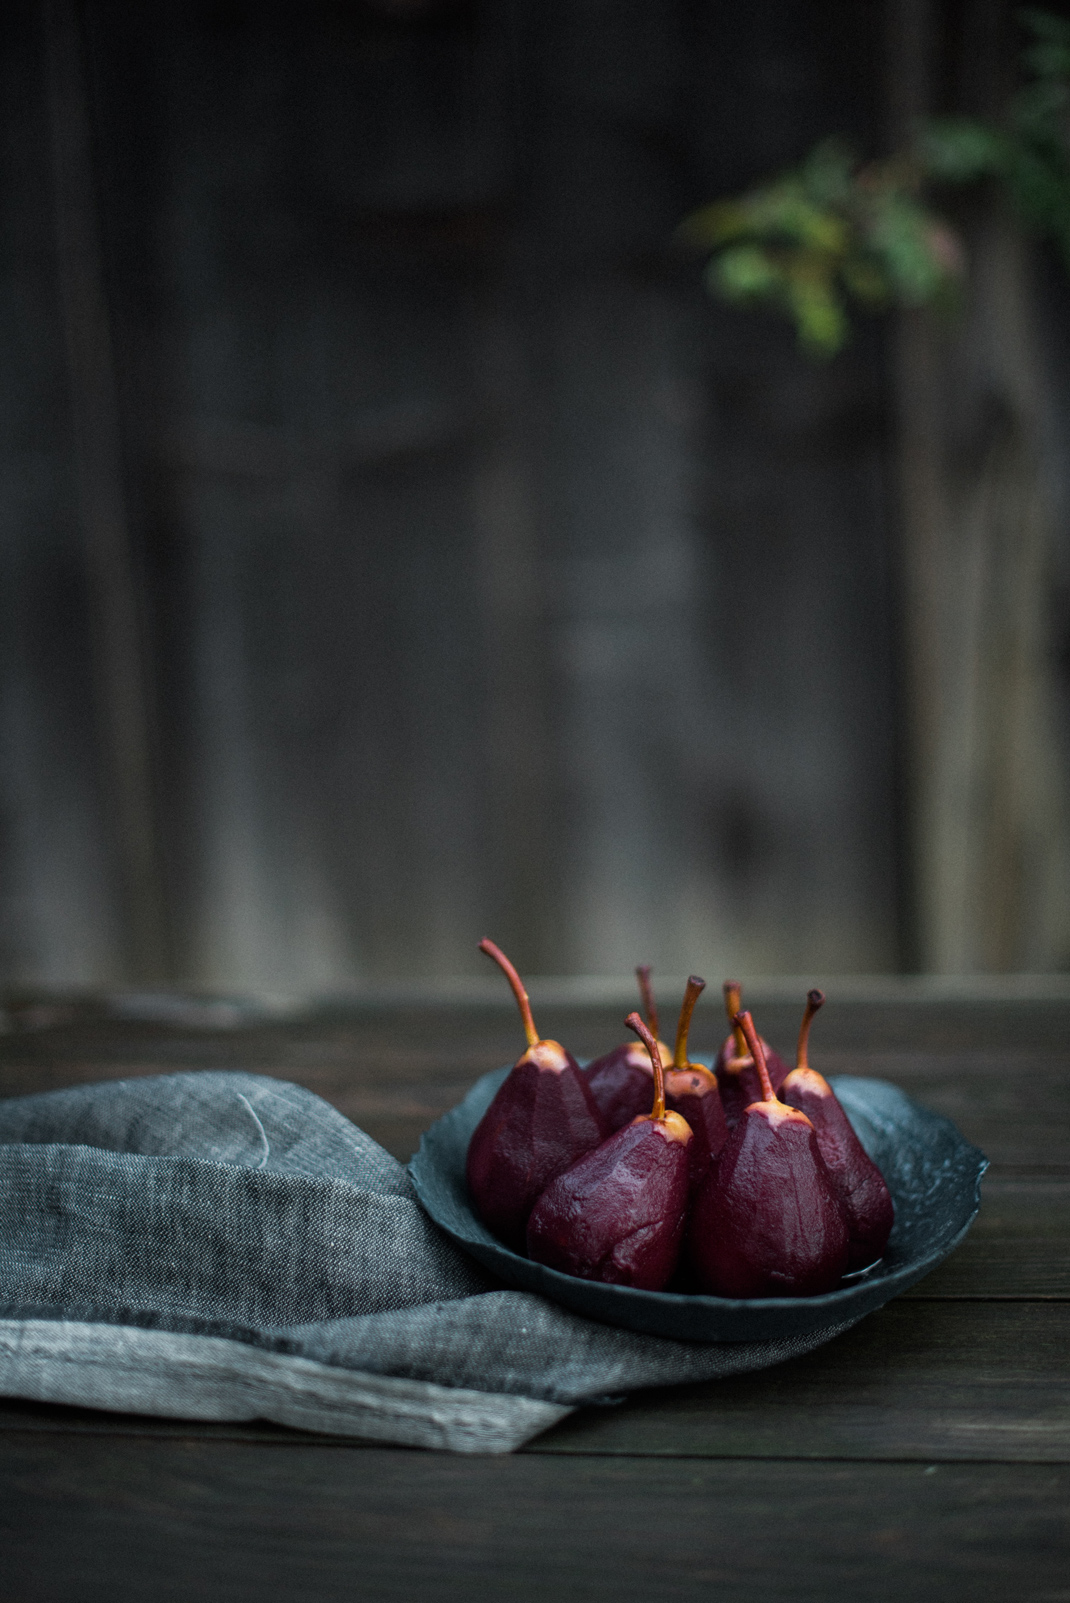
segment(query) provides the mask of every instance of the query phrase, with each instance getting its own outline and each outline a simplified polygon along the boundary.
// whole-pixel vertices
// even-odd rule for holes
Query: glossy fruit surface
[[[835,1288],[848,1266],[848,1229],[817,1145],[816,1133],[807,1116],[775,1099],[762,1046],[748,1013],[737,1016],[758,1069],[763,1098],[745,1108],[696,1198],[687,1232],[688,1263],[701,1289],[719,1296],[742,1298],[816,1295]]]
[[[850,1239],[849,1268],[856,1269],[874,1262],[883,1255],[894,1220],[894,1205],[881,1173],[865,1151],[829,1083],[808,1064],[809,1025],[825,998],[819,990],[810,991],[799,1039],[796,1068],[782,1082],[778,1094],[781,1101],[805,1113],[813,1125],[818,1145],[847,1224]]]
[[[805,1116],[780,1103],[779,1110],[764,1102],[750,1105],[728,1140],[694,1204],[688,1234],[688,1260],[700,1288],[716,1295],[737,1298],[816,1295],[836,1287],[848,1264],[848,1230],[820,1158],[813,1127]]]
[[[644,1045],[637,1040],[621,1045],[587,1065],[585,1073],[593,1096],[609,1132],[622,1128],[634,1118],[649,1111],[654,1093],[653,1078],[649,1055]],[[640,965],[636,971],[648,1024],[655,1038],[659,1037],[658,1015],[650,978],[650,965]],[[672,1060],[670,1048],[658,1039],[658,1045],[663,1065],[668,1066]]]
[[[688,1042],[691,1020],[698,997],[705,988],[705,980],[693,975],[688,978],[677,1028],[672,1067],[665,1075],[666,1106],[681,1114],[692,1129],[694,1138],[690,1147],[690,1186],[695,1191],[704,1181],[712,1160],[720,1151],[729,1133],[715,1076],[703,1065],[690,1062],[688,1058]]]
[[[679,1256],[688,1198],[688,1126],[680,1116],[668,1112],[661,1122],[644,1115],[614,1134],[553,1181],[538,1200],[527,1225],[528,1256],[542,1264],[582,1278],[650,1290],[661,1290],[672,1276]]]
[[[529,1000],[514,968],[494,944],[485,940],[480,947],[502,967],[517,998],[529,1044],[500,1088],[472,1136],[467,1153],[466,1176],[472,1202],[486,1226],[513,1250],[523,1250],[527,1220],[535,1201],[551,1180],[603,1140],[607,1132],[585,1077],[571,1054],[555,1041],[539,1039],[532,1020]]]
[[[741,1031],[733,1027],[733,1033],[726,1038],[715,1061],[714,1068],[729,1130],[737,1124],[745,1107],[762,1099],[763,1092],[758,1070]],[[774,1094],[790,1070],[790,1066],[762,1039],[768,1073]],[[724,985],[725,1005],[730,1022],[740,1012],[741,990],[738,981],[726,981]]]
[[[528,1256],[541,1263],[577,1277],[648,1290],[661,1290],[675,1270],[683,1235],[688,1199],[690,1128],[681,1116],[666,1109],[661,1051],[654,1033],[634,1011],[625,1022],[643,1041],[650,1059],[653,1088],[651,1113],[639,1116],[557,1178],[536,1202],[527,1227]]]
[[[653,1079],[648,1055],[644,1049],[633,1043],[622,1045],[588,1065],[585,1072],[589,1087],[608,1131],[613,1132],[623,1127],[640,1114],[649,1110],[653,1094]]]
[[[685,1070],[670,1070],[666,1072],[666,1106],[681,1115],[691,1128],[694,1137],[690,1151],[690,1184],[695,1190],[703,1183],[712,1161],[722,1149],[729,1133],[716,1079],[706,1066],[692,1064]]]

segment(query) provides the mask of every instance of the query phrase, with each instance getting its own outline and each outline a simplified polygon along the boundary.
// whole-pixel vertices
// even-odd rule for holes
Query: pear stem
[[[651,965],[641,965],[636,967],[635,971],[638,982],[646,1019],[655,1038],[660,1038],[660,1029],[657,1009],[651,981]]]
[[[818,989],[811,989],[808,993],[806,1007],[800,1029],[796,1055],[796,1068],[808,1069],[808,1043],[811,1023],[815,1015],[824,1004],[826,996]]]
[[[693,1011],[699,996],[706,987],[705,980],[692,974],[688,979],[679,1017],[676,1035],[673,1062],[674,1069],[685,1070],[688,1064],[687,1053],[688,1036]]]
[[[739,982],[734,980],[727,980],[723,986],[726,1012],[730,1023],[733,1027],[736,1047],[736,1055],[741,1058],[748,1056],[745,1038],[741,1029],[734,1022],[741,1009],[741,987]]]
[[[763,1048],[754,1026],[750,1011],[745,1011],[734,1016],[733,1022],[742,1032],[756,1067],[765,1101],[774,1101],[775,1097],[770,1078]]]
[[[656,1120],[664,1119],[666,1112],[664,1072],[658,1043],[653,1034],[637,1012],[632,1011],[625,1020],[625,1025],[640,1037],[650,1056],[654,1079],[654,1099],[652,1117]]]
[[[479,949],[494,960],[506,976],[512,989],[519,1008],[529,1048],[537,1045],[540,1039],[534,1025],[529,998],[515,967],[496,944],[485,937],[479,943]]]

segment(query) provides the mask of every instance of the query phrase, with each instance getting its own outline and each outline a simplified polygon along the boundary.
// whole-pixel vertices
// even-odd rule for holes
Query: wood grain
[[[142,1439],[191,1440],[221,1444],[230,1443],[289,1445],[311,1444],[325,1447],[366,1447],[375,1451],[382,1444],[357,1437],[324,1435],[317,1432],[294,1429],[264,1421],[216,1423],[112,1412],[12,1398],[0,1398],[0,1433],[38,1435],[118,1436]]]
[[[244,1068],[295,1080],[331,1102],[405,1162],[416,1148],[421,1131],[456,1102],[479,1075],[513,1060],[519,1048],[516,1014],[507,1007],[356,1007],[273,1025],[228,1031],[182,1030],[100,1017],[64,1017],[58,1008],[52,1026],[0,1035],[0,1095],[25,1094],[83,1081],[188,1068]],[[991,1159],[994,1175],[1070,1177],[1070,1004],[980,1006],[977,1019],[954,1004],[946,1009],[849,1004],[833,1012],[814,1064],[829,1074],[852,1073],[889,1079],[926,1106],[951,1118]],[[621,1019],[609,1008],[555,1007],[539,1019],[540,1028],[569,1044],[581,1058],[605,1049],[624,1034]],[[796,1009],[771,1008],[770,1038],[785,1045]],[[719,1015],[710,1007],[704,1015],[699,1048],[717,1044]]]
[[[982,1189],[982,1207],[965,1241],[941,1266],[905,1294],[906,1299],[1065,1299],[1070,1297],[1070,1181],[1050,1178],[1010,1179],[986,1176]]]
[[[1070,1463],[1070,1378],[1064,1357],[1070,1340],[1070,1308],[1064,1303],[903,1300],[889,1305],[825,1347],[790,1364],[713,1383],[639,1393],[619,1408],[583,1410],[536,1441],[528,1451],[592,1455],[973,1461]],[[0,1433],[30,1432],[185,1437],[224,1441],[295,1441],[299,1436],[268,1425],[197,1425],[10,1401],[0,1404]]]
[[[1070,1463],[1070,1373],[1065,1362],[1070,1335],[1070,1311],[1065,1304],[900,1302],[888,1305],[833,1342],[800,1359],[776,1368],[703,1386],[639,1394],[616,1410],[588,1410],[567,1420],[532,1445],[531,1451],[685,1456],[1032,1462]]]
[[[993,1157],[980,1216],[960,1251],[918,1287],[820,1351],[791,1364],[715,1384],[638,1395],[619,1408],[585,1410],[510,1460],[451,1459],[286,1431],[267,1424],[212,1425],[115,1415],[10,1400],[0,1404],[0,1522],[4,1591],[22,1603],[156,1603],[395,1599],[448,1603],[481,1594],[520,1599],[771,1599],[823,1603],[836,1592],[871,1603],[973,1603],[1010,1592],[1023,1603],[1069,1603],[1067,1499],[1070,1488],[1070,1175],[1067,1083],[1070,1007],[990,1009],[980,1021],[950,1009],[845,1009],[824,1043],[826,1070],[884,1076],[950,1117]],[[194,1067],[249,1068],[299,1081],[333,1102],[402,1158],[477,1076],[516,1054],[516,1020],[508,1008],[360,1008],[233,1031],[182,1029],[73,1012],[0,1036],[0,1094],[27,1093],[81,1081]],[[589,1054],[621,1033],[611,1010],[571,1008],[552,1013],[541,1026]],[[769,1032],[789,1033],[788,1009]]]
[[[85,544],[97,711],[109,850],[118,868],[119,896],[126,933],[126,972],[142,983],[159,982],[168,972],[165,897],[153,779],[151,674],[147,666],[146,610],[126,507],[122,421],[96,199],[98,187],[79,9],[69,0],[49,0],[44,8],[49,69],[57,276],[68,352],[71,425],[79,521]]]
[[[714,1463],[520,1457],[509,1460],[463,1460],[391,1450],[369,1453],[297,1447],[287,1451],[235,1445],[40,1438],[7,1443],[0,1475],[0,1521],[6,1588],[23,1603],[78,1596],[79,1603],[214,1603],[328,1603],[334,1599],[420,1599],[422,1603],[466,1603],[477,1595],[525,1600],[686,1600],[718,1597],[825,1603],[834,1590],[875,1603],[928,1599],[964,1603],[1008,1593],[1034,1603],[1066,1600],[1068,1470],[1053,1467]]]

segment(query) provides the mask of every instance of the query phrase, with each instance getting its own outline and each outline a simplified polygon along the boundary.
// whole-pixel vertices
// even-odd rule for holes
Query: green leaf
[[[921,131],[918,142],[919,157],[927,173],[933,178],[953,183],[967,182],[1002,171],[1008,159],[1008,141],[999,131],[969,119],[944,118],[928,122]]]
[[[783,273],[771,257],[759,247],[751,245],[729,247],[713,259],[706,270],[706,283],[728,299],[735,301],[751,301],[764,298],[776,292],[783,285]]]
[[[857,160],[848,146],[835,139],[829,139],[818,144],[804,161],[801,172],[803,186],[810,200],[818,206],[826,209],[849,201]]]
[[[917,306],[937,297],[948,279],[947,269],[933,248],[935,242],[930,214],[906,197],[892,193],[884,197],[875,212],[870,238],[871,247],[879,254],[898,299],[909,305]]]
[[[964,270],[964,252],[956,232],[927,204],[925,181],[957,186],[987,178],[1005,185],[1024,220],[1055,242],[1070,268],[1070,20],[1032,7],[1018,14],[1031,39],[1022,55],[1031,78],[1011,100],[1003,126],[965,118],[932,119],[923,127],[910,151],[862,167],[847,145],[835,139],[819,143],[797,168],[735,197],[697,209],[679,228],[678,237],[710,254],[704,278],[709,290],[737,303],[764,304],[790,315],[804,350],[824,358],[840,350],[849,336],[849,306],[952,304]]]
[[[847,340],[849,327],[845,308],[830,276],[806,271],[794,271],[787,276],[786,287],[789,308],[794,318],[800,345],[811,354],[826,360],[841,351]]]

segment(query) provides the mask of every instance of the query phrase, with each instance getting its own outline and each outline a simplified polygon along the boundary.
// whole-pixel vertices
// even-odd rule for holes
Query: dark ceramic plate
[[[840,1076],[831,1082],[864,1147],[884,1175],[895,1203],[895,1224],[883,1260],[827,1295],[804,1298],[735,1300],[708,1296],[646,1291],[585,1281],[539,1265],[509,1250],[487,1230],[471,1208],[464,1176],[469,1138],[508,1071],[502,1069],[480,1079],[463,1101],[426,1132],[409,1168],[420,1201],[433,1219],[456,1243],[509,1286],[537,1293],[587,1317],[647,1334],[701,1342],[761,1341],[795,1337],[856,1321],[914,1284],[941,1262],[962,1240],[979,1207],[979,1183],[988,1160],[965,1140],[949,1120],[923,1109],[886,1081]]]

